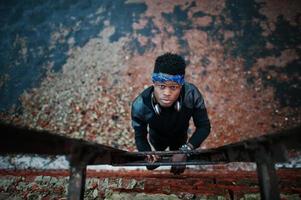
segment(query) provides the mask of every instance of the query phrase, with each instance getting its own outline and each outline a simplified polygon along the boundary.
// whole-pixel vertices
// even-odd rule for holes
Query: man
[[[186,65],[184,59],[179,55],[170,53],[166,53],[156,58],[154,69],[152,76],[153,85],[144,90],[133,102],[131,115],[132,119],[132,125],[135,132],[135,140],[138,151],[151,151],[151,144],[156,151],[164,151],[168,146],[170,151],[179,150],[184,152],[198,148],[202,142],[206,139],[209,134],[211,128],[206,109],[203,97],[195,85],[185,82],[184,78]],[[187,132],[189,125],[189,121],[192,116],[196,129],[192,136],[188,140]],[[184,154],[177,154],[172,156],[172,162],[185,162],[188,157]],[[184,173],[185,167],[180,165],[171,167],[171,172],[175,174]],[[148,162],[153,163],[159,160],[159,156],[155,155],[147,155]],[[147,166],[147,169],[152,170],[159,166]]]

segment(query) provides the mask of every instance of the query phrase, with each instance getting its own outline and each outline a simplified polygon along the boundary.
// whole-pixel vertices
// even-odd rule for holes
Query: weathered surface
[[[244,171],[228,172],[221,166],[215,167],[213,171],[201,170],[203,171],[188,170],[181,176],[176,176],[171,174],[167,171],[153,171],[155,172],[130,170],[131,171],[88,171],[85,192],[85,199],[156,199],[227,199],[260,199],[259,190],[255,171]],[[68,186],[68,171],[46,171],[42,172],[36,171],[2,171],[0,173],[0,194],[9,196],[10,198],[17,197],[24,199],[30,199],[34,197],[44,199],[53,199],[65,198]],[[300,199],[301,191],[301,175],[300,170],[278,170],[278,175],[280,178],[280,188],[283,199]]]
[[[154,1],[148,0],[108,1],[47,1],[4,1],[0,3],[0,95],[0,119],[5,121],[41,129],[46,129],[57,133],[101,143],[131,151],[135,149],[132,129],[130,125],[130,105],[135,96],[145,87],[151,84],[150,79],[155,57],[167,51],[176,52],[184,56],[188,63],[187,80],[196,84],[204,95],[212,125],[212,132],[201,148],[210,148],[252,137],[300,124],[301,120],[300,64],[301,28],[300,20],[301,4],[298,0],[283,1],[279,0],[217,0]],[[13,187],[8,179],[3,178],[4,189],[0,197],[4,199],[25,187],[23,177],[14,177]],[[35,194],[25,194],[32,199],[36,199],[49,194],[43,184],[36,186],[37,181],[32,180],[32,189],[37,188],[42,192]],[[61,196],[65,192],[65,186],[57,189],[51,194]],[[88,190],[92,196],[98,195],[95,189]],[[292,191],[296,186],[287,184]],[[288,176],[290,182],[295,176]],[[13,156],[10,162],[14,163]],[[253,199],[252,194],[248,198]]]
[[[134,150],[133,132],[130,126],[130,104],[134,97],[147,85],[151,84],[150,77],[155,57],[164,52],[169,51],[177,52],[184,56],[188,63],[187,80],[196,84],[204,95],[212,124],[212,132],[207,141],[202,145],[205,148],[218,146],[295,125],[300,123],[300,47],[301,43],[300,18],[301,9],[300,1],[292,0],[284,2],[247,0],[249,1],[220,0],[216,1],[102,1],[73,2],[63,1],[58,2],[46,1],[26,3],[20,2],[1,3],[1,25],[0,90],[1,94],[0,99],[1,119],[7,121],[78,137],[129,150]]]
[[[300,34],[300,1],[283,2],[263,1],[221,1],[173,1],[155,2],[151,1],[75,2],[66,2],[54,3],[49,1],[27,4],[21,2],[1,3],[2,13],[1,30],[1,46],[4,50],[1,54],[1,111],[11,111],[9,115],[2,112],[1,119],[53,131],[103,143],[129,150],[133,150],[133,135],[130,125],[129,107],[132,100],[144,86],[150,84],[150,75],[155,57],[163,52],[172,51],[182,54],[188,61],[187,80],[196,84],[204,95],[213,127],[211,135],[203,146],[208,147],[217,146],[294,125],[300,123]],[[15,104],[18,110],[12,110]]]

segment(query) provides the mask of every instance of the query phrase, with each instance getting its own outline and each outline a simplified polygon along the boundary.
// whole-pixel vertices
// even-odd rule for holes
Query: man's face
[[[154,94],[157,102],[163,107],[169,107],[173,105],[173,104],[178,98],[180,94],[181,88],[182,86],[172,81],[168,81],[163,83],[159,82],[155,82],[154,85]]]

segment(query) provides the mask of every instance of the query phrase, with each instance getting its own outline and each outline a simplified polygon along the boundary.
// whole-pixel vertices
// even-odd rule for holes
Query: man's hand
[[[160,156],[153,154],[151,155],[147,155],[146,160],[147,162],[152,163],[153,163],[159,160],[160,158]]]
[[[153,154],[151,155],[147,155],[146,160],[148,163],[154,163],[160,159],[161,159],[160,156]],[[149,170],[153,170],[159,167],[159,165],[150,165],[152,166],[147,166],[145,167]]]
[[[174,165],[173,167],[172,165],[170,172],[176,175],[178,175],[184,172],[186,167],[185,165]],[[172,162],[185,162],[187,160],[187,156],[184,154],[176,154],[172,156]]]

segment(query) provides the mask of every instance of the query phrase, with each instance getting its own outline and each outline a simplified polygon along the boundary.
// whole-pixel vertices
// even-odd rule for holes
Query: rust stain
[[[39,87],[25,93],[20,97],[24,111],[23,115],[0,113],[0,118],[5,121],[51,131],[104,144],[131,151],[135,150],[133,131],[130,124],[130,105],[135,96],[146,87],[151,84],[150,78],[153,68],[155,58],[166,51],[170,51],[182,54],[188,62],[187,73],[187,80],[197,85],[204,97],[212,124],[212,132],[201,148],[211,148],[287,128],[301,123],[300,107],[283,106],[277,98],[277,88],[269,83],[278,82],[289,83],[290,80],[299,80],[298,73],[290,74],[281,72],[291,63],[300,60],[298,49],[292,46],[275,53],[255,57],[251,68],[246,69],[246,57],[230,55],[227,49],[237,49],[240,42],[234,42],[246,32],[243,28],[245,23],[251,23],[262,26],[265,39],[274,31],[278,17],[282,16],[293,26],[298,25],[299,1],[285,2],[279,1],[275,2],[267,0],[262,3],[255,1],[260,17],[268,17],[264,20],[252,16],[250,22],[243,19],[236,21],[228,15],[229,10],[227,1],[177,1],[144,1],[147,7],[145,12],[131,25],[133,32],[114,42],[110,42],[110,38],[117,30],[104,18],[104,30],[99,34],[99,38],[91,39],[83,48],[71,48],[68,53],[69,58],[61,73],[53,73],[49,72]],[[265,40],[262,47],[271,51],[278,48],[276,43],[271,40]],[[176,18],[178,14],[188,18],[184,20]],[[237,22],[241,25],[240,30],[234,29]],[[135,49],[131,46],[133,41],[137,42]],[[245,54],[253,49],[247,49]],[[233,30],[225,27],[234,27]]]
[[[103,181],[107,180],[110,188],[115,191],[131,193],[140,192],[152,194],[174,194],[179,195],[182,193],[188,193],[196,195],[218,195],[229,196],[230,193],[238,197],[250,193],[259,193],[256,171],[242,171],[230,172],[221,167],[216,167],[214,171],[203,171],[190,169],[185,171],[184,175],[176,176],[164,170],[151,172],[148,171],[134,170],[111,171],[105,170],[100,171],[88,170],[87,174],[87,178],[99,179],[98,182],[93,181],[89,187],[96,189],[97,187],[100,193],[105,192],[101,190]],[[65,170],[34,171],[26,170],[11,171],[5,170],[0,170],[0,178],[3,178],[11,176],[18,177],[17,181],[33,182],[37,176],[46,176],[60,178],[69,176],[69,171]],[[277,170],[281,192],[288,194],[301,194],[301,175],[300,170]],[[63,188],[54,186],[53,187],[58,193],[62,192]],[[143,185],[135,187],[129,185],[133,183],[143,183]],[[42,189],[37,186],[33,186],[32,190],[37,190]]]

